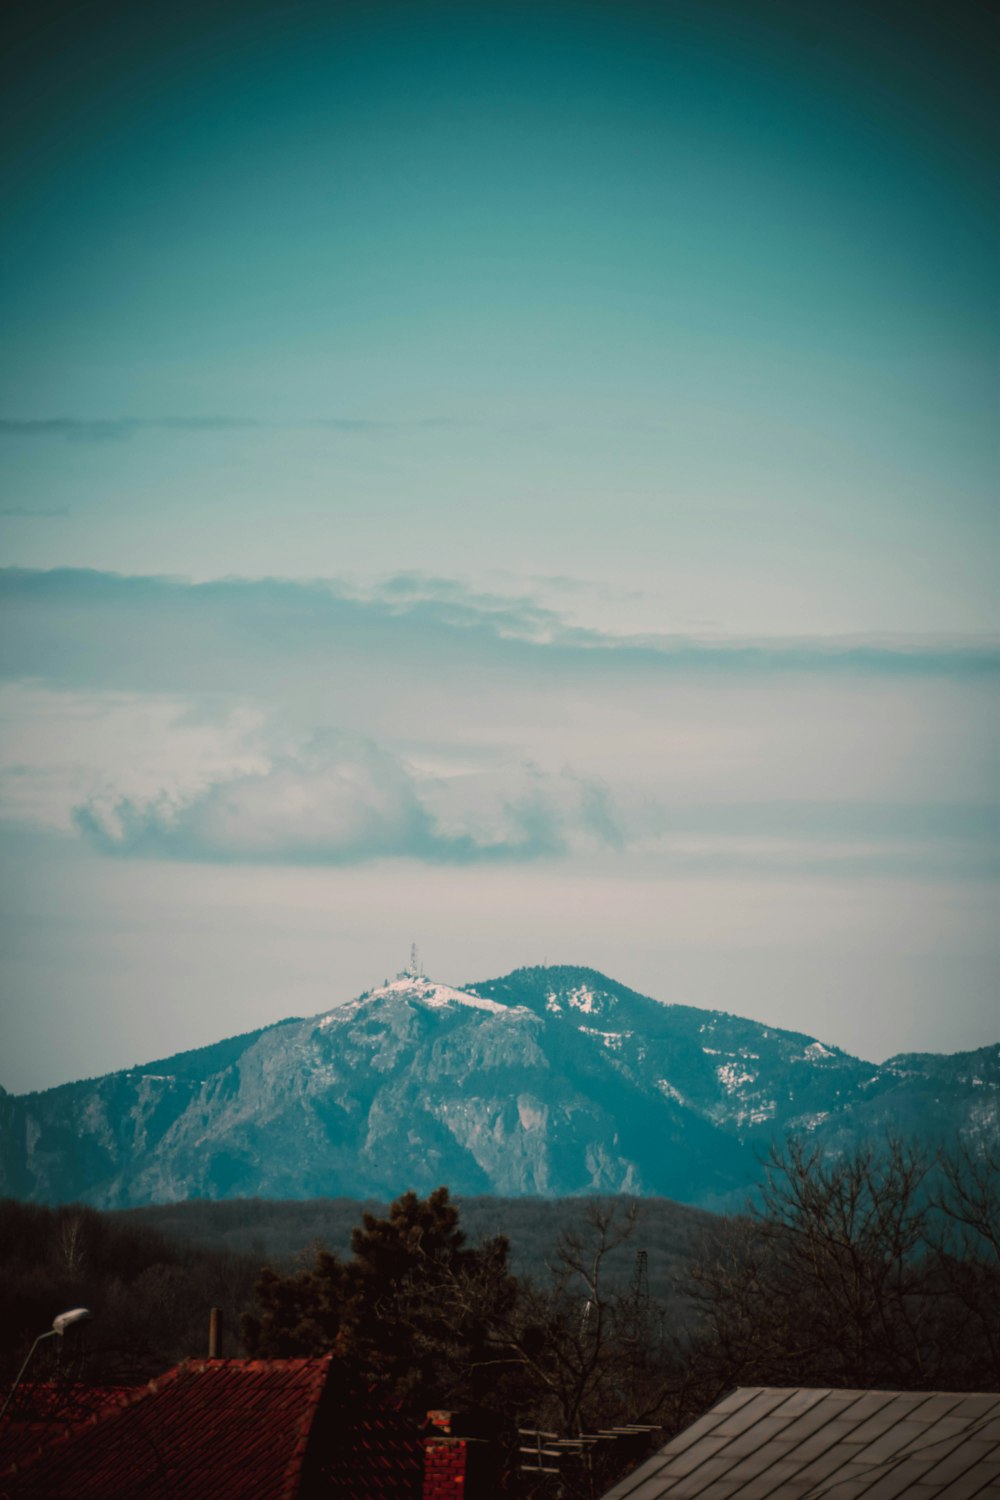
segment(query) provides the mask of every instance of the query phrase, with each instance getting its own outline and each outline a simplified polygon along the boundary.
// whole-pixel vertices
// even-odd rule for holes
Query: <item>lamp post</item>
[[[0,1412],[0,1420],[4,1415],[39,1342],[49,1337],[56,1336],[63,1337],[68,1328],[91,1319],[92,1315],[89,1309],[82,1306],[57,1315],[53,1320],[51,1329],[37,1336],[17,1375]]]

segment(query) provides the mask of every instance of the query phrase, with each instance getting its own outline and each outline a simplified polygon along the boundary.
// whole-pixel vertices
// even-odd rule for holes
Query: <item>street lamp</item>
[[[79,1307],[60,1314],[53,1319],[52,1328],[37,1336],[11,1387],[0,1413],[0,1420],[4,1415],[39,1342],[49,1337],[56,1336],[63,1337],[67,1329],[92,1318],[90,1310],[84,1307]]]

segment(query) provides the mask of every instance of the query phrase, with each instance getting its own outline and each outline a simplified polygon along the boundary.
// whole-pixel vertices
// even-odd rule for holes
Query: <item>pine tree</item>
[[[490,1331],[516,1294],[516,1283],[508,1268],[508,1242],[500,1236],[470,1248],[459,1225],[459,1212],[443,1186],[424,1199],[409,1191],[392,1204],[385,1219],[366,1212],[352,1235],[352,1257],[346,1261],[321,1249],[312,1268],[284,1278],[266,1269],[257,1286],[260,1313],[244,1320],[244,1342],[252,1355],[281,1356],[335,1352],[358,1377],[416,1405],[477,1404],[497,1377]]]

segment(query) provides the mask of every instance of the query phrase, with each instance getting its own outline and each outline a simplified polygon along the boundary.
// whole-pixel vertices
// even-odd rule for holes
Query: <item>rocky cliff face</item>
[[[888,1131],[937,1141],[963,1133],[974,1140],[1000,1139],[1000,1046],[954,1057],[906,1056],[874,1068],[814,1039],[720,1013],[656,1002],[587,969],[527,969],[459,992],[410,974],[313,1019],[291,1021],[141,1068],[22,1097],[0,1096],[0,1194],[53,1203],[78,1199],[108,1208],[199,1197],[392,1196],[410,1186],[423,1192],[443,1183],[463,1194],[647,1193],[711,1207],[739,1201],[756,1175],[758,1152],[790,1131],[809,1134],[833,1150]]]

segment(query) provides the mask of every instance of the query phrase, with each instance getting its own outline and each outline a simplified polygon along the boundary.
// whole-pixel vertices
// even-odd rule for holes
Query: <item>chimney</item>
[[[208,1359],[217,1359],[222,1357],[223,1314],[221,1308],[214,1306],[210,1311],[208,1350]]]
[[[468,1447],[467,1442],[453,1434],[451,1411],[432,1410],[427,1413],[427,1423],[430,1433],[424,1437],[424,1474],[421,1500],[460,1500],[465,1494]]]

